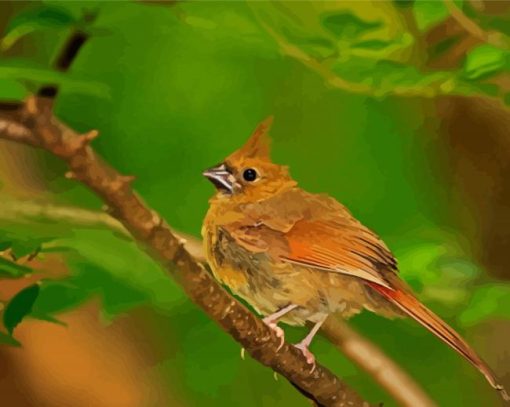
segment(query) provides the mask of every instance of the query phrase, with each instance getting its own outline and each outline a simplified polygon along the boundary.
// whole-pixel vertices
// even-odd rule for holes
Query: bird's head
[[[254,202],[269,198],[281,191],[296,185],[290,176],[287,167],[272,163],[270,157],[270,140],[268,134],[272,121],[271,116],[257,127],[245,145],[230,155],[221,163],[204,171],[203,175],[213,183],[220,197],[235,197],[236,201]]]

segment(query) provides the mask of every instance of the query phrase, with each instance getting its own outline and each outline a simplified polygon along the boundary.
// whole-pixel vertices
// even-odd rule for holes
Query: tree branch
[[[127,238],[132,239],[131,235],[123,225],[118,220],[103,212],[68,206],[56,205],[49,203],[43,203],[14,200],[10,200],[3,198],[0,202],[0,220],[11,220],[15,219],[18,221],[22,219],[31,220],[41,218],[48,220],[67,223],[72,225],[86,227],[105,227]],[[180,231],[172,230],[173,234],[183,241],[186,249],[196,260],[202,263],[206,261],[203,249],[202,242],[194,237]]]
[[[509,50],[510,41],[503,33],[494,31],[486,31],[482,28],[473,20],[467,16],[457,4],[452,0],[443,0],[445,5],[451,16],[457,23],[461,27],[472,37],[480,41],[496,47]]]
[[[0,138],[41,147],[65,161],[70,169],[69,176],[80,181],[99,196],[109,208],[112,215],[117,218],[143,248],[165,267],[168,271],[184,289],[187,295],[257,360],[286,378],[317,404],[327,406],[368,406],[367,402],[327,369],[319,365],[310,374],[310,368],[300,351],[287,343],[279,350],[279,340],[265,324],[245,307],[228,294],[211,276],[205,269],[185,248],[182,240],[177,237],[159,215],[144,204],[140,197],[133,192],[130,186],[132,177],[122,175],[103,161],[88,144],[96,133],[78,134],[55,118],[52,113],[52,100],[44,97],[32,97],[18,109],[0,111]]]
[[[377,346],[352,329],[344,322],[334,316],[330,316],[323,325],[321,330],[329,340],[345,355],[365,371],[401,405],[411,407],[433,407],[437,405],[414,380],[394,361],[389,357]]]
[[[454,75],[445,78],[434,82],[417,84],[401,84],[392,88],[391,91],[383,89],[376,84],[364,82],[357,83],[346,80],[333,71],[330,67],[317,60],[297,46],[289,42],[255,14],[259,23],[275,41],[283,54],[295,59],[322,77],[328,85],[351,93],[365,95],[375,97],[380,97],[386,94],[390,94],[405,97],[423,97],[430,98],[442,95],[449,95],[458,93],[458,90],[454,87],[455,83]]]
[[[351,328],[344,322],[333,316],[326,321],[321,330],[330,341],[334,345],[347,357],[366,372],[397,401],[403,406],[422,407],[432,407],[436,405],[419,385],[394,361],[389,357],[376,345]],[[78,225],[92,227],[96,226],[106,227],[126,237],[132,237],[119,221],[103,212],[93,211],[80,208],[32,202],[12,201],[4,200],[0,205],[0,219],[26,219],[41,218]],[[202,243],[199,239],[173,230],[173,233],[186,240],[185,247],[196,260],[203,263],[206,261]]]

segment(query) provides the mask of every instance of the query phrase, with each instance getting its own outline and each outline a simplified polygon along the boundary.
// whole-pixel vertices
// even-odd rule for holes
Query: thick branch
[[[192,256],[159,215],[144,204],[140,197],[133,192],[130,186],[131,177],[123,176],[99,158],[88,144],[97,133],[91,132],[84,135],[79,135],[53,117],[51,110],[51,100],[44,98],[31,98],[22,108],[0,113],[0,138],[39,146],[67,162],[71,171],[68,175],[79,180],[98,195],[109,207],[110,211],[148,252],[165,267],[182,286],[190,298],[239,343],[257,360],[285,377],[317,404],[328,406],[369,406],[362,398],[328,370],[320,365],[310,374],[310,368],[300,351],[287,343],[279,350],[279,340],[267,326],[245,307],[229,295]],[[18,126],[23,129],[23,136],[17,131]]]

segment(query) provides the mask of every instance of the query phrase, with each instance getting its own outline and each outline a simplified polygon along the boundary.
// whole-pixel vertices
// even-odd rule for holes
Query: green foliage
[[[474,293],[469,303],[469,307],[460,315],[459,320],[465,326],[472,326],[483,321],[500,318],[508,320],[510,317],[510,285],[498,284],[493,283],[480,286]]]
[[[0,99],[6,101],[18,101],[22,100],[28,96],[28,92],[26,88],[19,81],[11,79],[6,79],[0,78]]]
[[[450,15],[443,1],[433,1],[419,0],[414,2],[413,7],[413,11],[414,17],[416,21],[417,26],[420,31],[425,31],[436,25],[446,19]]]
[[[77,23],[75,17],[64,8],[53,6],[40,6],[35,8],[30,8],[14,16],[9,22],[4,33],[3,37],[0,41],[0,51],[5,51],[11,47],[21,38],[26,35],[35,33],[40,30],[52,28],[65,28],[73,25]]]
[[[164,271],[136,245],[129,238],[123,237],[106,229],[90,229],[71,224],[61,223],[65,230],[51,229],[51,224],[45,223],[44,219],[37,220],[32,218],[29,225],[10,221],[6,224],[12,232],[0,234],[5,238],[5,248],[16,254],[18,258],[33,255],[39,252],[43,254],[58,253],[66,258],[70,274],[60,279],[46,279],[41,282],[41,289],[33,310],[32,315],[40,319],[54,320],[58,313],[71,309],[95,296],[101,297],[105,317],[111,318],[136,306],[148,304],[160,311],[167,312],[183,299],[183,295]],[[0,257],[0,269],[4,277],[18,278],[32,272],[31,268]]]
[[[485,78],[506,70],[510,69],[510,52],[501,49],[491,45],[485,44],[477,47],[472,50],[467,54],[464,66],[464,76],[470,80],[475,80]]]
[[[40,288],[38,284],[34,284],[25,288],[16,294],[6,305],[3,315],[3,324],[11,336],[13,331],[18,324],[31,312],[33,305],[39,294]]]
[[[18,278],[23,277],[32,272],[31,268],[25,265],[16,263],[16,260],[22,257],[36,254],[40,250],[42,243],[51,240],[50,238],[43,238],[24,237],[10,231],[0,229],[0,252],[4,252],[9,251],[9,256],[13,258],[10,260],[5,256],[0,258],[0,277],[5,278]]]
[[[359,37],[381,27],[382,23],[379,21],[365,21],[354,15],[349,12],[342,11],[340,12],[335,12],[321,16],[321,22],[324,27],[334,35],[337,39],[349,41],[355,40]]]
[[[509,70],[502,64],[502,52],[473,49],[462,66],[446,71],[425,70],[421,35],[448,17],[441,2],[377,2],[377,7],[367,2],[260,2],[240,3],[180,2],[172,6],[49,1],[77,22],[86,8],[99,9],[98,19],[87,32],[109,32],[88,42],[73,65],[71,74],[56,74],[41,63],[0,61],[0,97],[24,98],[18,84],[60,83],[63,87],[56,102],[56,114],[79,131],[98,128],[102,135],[93,145],[108,161],[124,172],[137,174],[136,191],[176,229],[198,235],[212,187],[200,177],[201,170],[215,163],[241,145],[259,120],[274,112],[274,155],[277,162],[289,164],[294,177],[309,191],[330,193],[348,206],[357,217],[380,234],[398,256],[402,277],[414,287],[420,298],[458,327],[469,327],[487,319],[507,317],[507,285],[492,282],[458,243],[460,232],[446,233],[443,229],[458,208],[451,208],[450,186],[430,173],[438,154],[428,148],[438,124],[427,100],[408,96],[431,97],[446,94],[500,94],[499,88],[487,87],[487,81]],[[33,217],[5,219],[0,212],[0,227],[10,234],[0,234],[0,250],[12,250],[17,258],[25,259],[38,251],[38,271],[41,275],[40,289],[29,316],[57,323],[61,314],[99,297],[103,315],[109,319],[138,307],[149,320],[156,320],[153,327],[144,327],[144,337],[150,345],[161,344],[164,355],[154,362],[155,369],[193,405],[282,405],[307,405],[285,380],[275,382],[269,371],[251,360],[241,361],[238,346],[186,298],[179,287],[131,240],[100,226]],[[375,341],[423,383],[440,405],[486,405],[493,400],[489,389],[479,392],[456,355],[412,322],[387,321],[366,313],[352,320],[359,330]],[[64,169],[58,161],[44,155],[38,163],[44,168],[46,198],[55,203],[98,209],[101,204],[92,194],[63,177]],[[385,405],[394,405],[379,388],[321,339],[312,346],[319,359],[373,400],[385,400]],[[49,55],[55,56],[66,30],[42,30],[29,37]],[[45,260],[53,256],[65,260],[66,270],[59,278],[45,279]],[[31,272],[30,263],[2,259],[9,265],[3,277],[18,278]],[[289,339],[297,341],[306,333],[302,328],[286,329]],[[16,344],[10,335],[0,333],[0,342]],[[420,33],[415,32],[409,17],[415,16]],[[99,98],[107,88],[112,98]],[[439,375],[457,380],[437,380]],[[89,91],[98,83],[100,91]]]
[[[102,84],[88,80],[84,78],[76,77],[71,74],[64,74],[51,69],[42,67],[28,60],[14,59],[0,59],[0,80],[26,83],[32,87],[35,85],[56,84],[61,86],[71,92],[92,95],[98,97],[109,97],[108,88]]]
[[[28,90],[35,91],[35,86],[50,84],[55,84],[65,88],[72,92],[94,95],[98,97],[109,97],[108,89],[103,84],[90,82],[85,78],[78,78],[68,74],[62,74],[46,67],[50,64],[41,65],[27,59],[2,58],[0,55],[0,97],[4,100],[20,100],[27,96]],[[85,8],[82,4],[77,8],[65,7],[60,3],[49,3],[27,8],[10,19],[0,40],[0,53],[7,51],[26,36],[35,35],[48,30],[67,33],[73,28],[83,31],[92,31],[90,25],[94,11],[90,8],[95,5],[91,3]]]
[[[18,347],[22,346],[21,345],[17,340],[10,335],[3,332],[0,332],[0,344]]]
[[[62,281],[46,284],[41,295],[41,302],[36,304],[37,312],[42,315],[52,315],[67,309],[95,295],[99,295],[102,301],[105,316],[110,318],[136,306],[148,303],[157,310],[167,311],[182,300],[182,294],[165,272],[136,245],[131,241],[118,238],[108,230],[75,229],[72,238],[55,240],[55,244],[60,250],[67,249],[66,255],[71,276]],[[64,302],[64,298],[68,299],[69,303]]]
[[[470,95],[483,93],[493,96],[502,96],[497,88],[485,85],[480,81],[508,69],[506,54],[502,50],[499,56],[494,52],[475,50],[469,55],[464,70],[450,71],[428,71],[420,66],[420,59],[410,57],[420,53],[416,48],[420,44],[406,25],[404,18],[400,16],[398,7],[391,7],[390,3],[379,3],[377,8],[369,9],[353,3],[321,2],[316,4],[307,3],[289,6],[277,5],[273,3],[252,3],[252,7],[260,22],[274,38],[283,53],[298,60],[322,76],[329,85],[351,92],[380,97],[391,95],[431,97],[448,94]],[[449,14],[443,2],[416,1],[411,6],[419,29],[424,31],[444,20]]]
[[[23,265],[20,265],[14,262],[1,257],[0,258],[0,278],[18,278],[23,276],[32,272],[30,268]]]

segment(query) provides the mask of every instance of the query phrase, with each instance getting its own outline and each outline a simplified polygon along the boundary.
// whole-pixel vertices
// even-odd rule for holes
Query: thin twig
[[[259,19],[259,23],[273,38],[280,48],[283,54],[295,59],[322,77],[326,83],[333,87],[352,93],[365,95],[375,97],[380,97],[390,94],[405,97],[423,97],[430,98],[442,95],[449,95],[458,93],[456,79],[454,75],[447,75],[432,82],[424,84],[420,83],[416,85],[410,84],[396,84],[386,89],[370,82],[371,78],[367,76],[367,80],[359,83],[349,81],[343,78],[336,73],[327,65],[317,60],[297,46],[290,43],[263,21]],[[464,86],[463,93],[468,88]]]
[[[344,322],[334,316],[330,316],[323,325],[321,330],[330,341],[346,356],[364,370],[402,406],[413,407],[433,407],[437,405],[413,379],[394,361],[389,357],[377,346],[351,328]]]
[[[0,138],[37,145],[65,161],[70,169],[70,176],[81,182],[99,196],[110,209],[110,213],[117,218],[143,248],[165,267],[168,271],[184,289],[188,296],[257,360],[282,375],[317,404],[328,406],[368,406],[367,402],[331,372],[320,365],[310,374],[310,368],[300,351],[286,343],[279,351],[280,341],[268,327],[244,306],[229,295],[185,248],[182,241],[174,235],[168,226],[158,214],[146,206],[141,199],[131,188],[132,177],[122,175],[102,160],[89,145],[90,137],[78,134],[53,116],[51,98],[32,97],[18,110],[10,110],[0,113]],[[17,133],[11,130],[14,125],[27,129],[31,135],[29,141],[25,136],[22,140]]]
[[[67,72],[85,43],[86,43],[89,38],[89,34],[84,31],[80,28],[75,28],[65,42],[57,56],[53,64],[54,69],[61,72]],[[42,86],[38,92],[38,96],[52,98],[56,97],[59,88],[55,85]],[[85,13],[82,18],[82,23],[91,24],[96,19],[97,15],[96,13]]]
[[[504,49],[508,49],[509,45],[509,40],[503,33],[492,31],[486,31],[482,28],[473,20],[467,16],[457,4],[455,4],[454,0],[443,0],[445,5],[451,16],[465,31],[478,40],[493,46]]]
[[[42,203],[27,201],[11,200],[3,198],[0,201],[0,220],[15,221],[41,219],[62,222],[77,226],[86,227],[105,227],[121,235],[126,238],[133,238],[127,230],[119,221],[111,216],[107,213],[103,212],[68,206],[57,205],[49,203]],[[197,260],[201,262],[205,262],[205,257],[201,241],[190,235],[176,230],[172,230],[177,237],[185,242],[184,245],[187,251]]]

